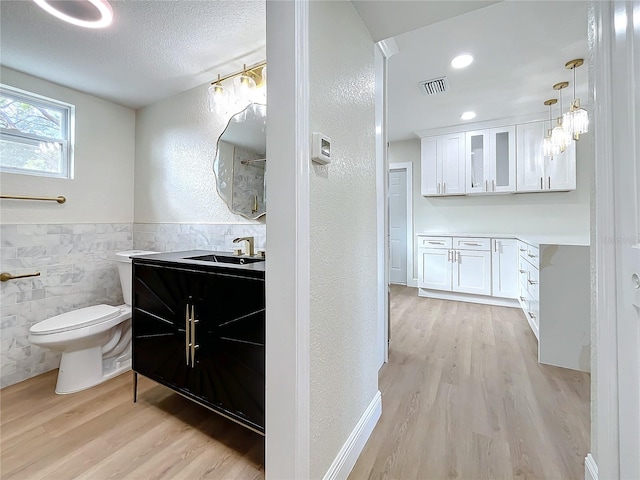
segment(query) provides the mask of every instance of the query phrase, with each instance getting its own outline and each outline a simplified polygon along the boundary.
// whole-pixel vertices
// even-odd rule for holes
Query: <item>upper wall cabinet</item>
[[[426,196],[465,195],[465,133],[458,133],[433,137],[422,138],[421,143],[421,195]]]
[[[534,122],[525,124],[517,125],[517,192],[567,191],[576,189],[576,149],[575,142],[571,142],[569,146],[563,153],[550,157],[544,157],[542,146],[545,133],[545,122]]]
[[[516,191],[516,163],[515,126],[507,126],[505,127],[466,132],[466,193],[510,193]]]

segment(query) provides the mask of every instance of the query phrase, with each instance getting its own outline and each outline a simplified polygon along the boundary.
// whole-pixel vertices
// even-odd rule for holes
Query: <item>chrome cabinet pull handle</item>
[[[532,281],[529,279],[528,278],[528,283],[532,285],[539,283],[536,281]]]
[[[479,243],[469,242],[462,242],[462,244],[470,246],[481,246],[483,245]]]
[[[446,182],[443,182],[443,189],[442,193],[445,194],[446,194]]]
[[[542,190],[544,188],[543,185],[543,177],[540,177],[540,186],[541,184],[540,189]]]
[[[527,253],[527,256],[531,258],[537,258],[537,256],[530,253]]]
[[[449,250],[448,253],[448,261],[452,261],[451,258],[451,256],[452,250]]]
[[[532,312],[528,312],[529,316],[533,319],[537,318],[535,316],[535,314],[534,316]]]
[[[494,193],[496,190],[496,185],[495,180],[492,180],[492,185]]]
[[[445,242],[431,241],[426,242],[429,244],[439,245],[443,245],[444,243]]]
[[[526,301],[526,299],[522,296],[519,297],[522,302]]]
[[[549,175],[548,180],[548,188],[551,189],[551,178]]]
[[[485,191],[488,191],[488,180],[485,180]]]
[[[185,347],[186,365],[189,366],[190,346],[191,346],[190,341],[190,321],[189,310],[189,306],[187,303],[186,307],[185,322]]]
[[[457,259],[456,261],[459,263],[460,263],[460,251],[456,251]]]
[[[523,273],[522,274],[526,273],[526,270],[519,270],[519,273]]]

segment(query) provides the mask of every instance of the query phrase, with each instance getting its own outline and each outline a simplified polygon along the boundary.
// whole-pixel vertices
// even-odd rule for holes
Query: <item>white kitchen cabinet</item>
[[[546,122],[534,122],[530,123],[517,125],[516,134],[516,143],[517,173],[516,192],[525,192],[564,191],[575,190],[576,186],[576,155],[575,144],[573,140],[564,152],[553,157],[545,157],[543,153],[543,142],[546,131]]]
[[[418,248],[419,258],[419,274],[418,287],[437,290],[451,291],[452,283],[452,275],[451,250],[447,248]]]
[[[465,194],[465,137],[464,132],[434,137],[429,137],[421,139],[421,195],[426,196],[461,195]]]
[[[491,246],[492,274],[492,296],[506,298],[516,298],[518,293],[518,285],[517,268],[518,254],[517,241],[514,239],[491,239]]]
[[[491,295],[491,260],[490,241],[486,238],[418,236],[419,276],[418,287],[426,289],[486,295]]]
[[[479,250],[454,250],[452,263],[453,269],[452,291],[464,293],[483,295],[491,295],[491,252]]]
[[[466,132],[466,193],[505,193],[516,192],[516,159],[515,126],[507,126],[496,128]]]

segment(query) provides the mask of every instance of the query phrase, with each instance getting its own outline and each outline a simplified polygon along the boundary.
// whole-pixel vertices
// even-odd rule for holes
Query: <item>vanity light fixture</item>
[[[558,148],[560,152],[564,152],[571,140],[571,135],[564,127],[562,113],[562,90],[570,84],[566,81],[557,83],[553,87],[553,89],[558,91],[559,95],[560,109],[560,115],[557,119],[557,123],[552,131],[551,140],[555,148]]]
[[[565,66],[568,69],[573,70],[574,79],[573,86],[573,99],[571,103],[569,111],[563,115],[563,121],[570,135],[572,135],[574,140],[579,140],[580,134],[587,133],[589,121],[588,112],[580,106],[580,99],[576,97],[576,74],[575,69],[583,65],[584,61],[583,59],[575,59],[566,63]]]
[[[470,120],[476,117],[476,113],[472,111],[468,111],[461,114],[460,117],[463,120]]]
[[[462,54],[457,56],[451,61],[451,65],[453,68],[460,69],[464,68],[470,65],[473,61],[473,56],[469,54]]]
[[[262,62],[249,67],[244,66],[242,71],[221,77],[218,74],[218,79],[214,81],[208,89],[208,93],[210,110],[215,113],[224,114],[232,107],[236,110],[240,110],[246,107],[250,103],[255,103],[266,104],[266,62]],[[233,91],[231,92],[223,85],[225,81],[233,79]]]
[[[552,114],[551,109],[553,105],[557,103],[557,99],[549,99],[544,102],[544,105],[549,107],[549,127],[543,141],[543,148],[544,156],[553,158],[554,155],[558,155],[560,152],[560,148],[552,143],[552,129],[553,125]]]
[[[111,6],[107,0],[85,0],[70,2],[72,1],[44,0],[33,0],[37,5],[48,13],[57,18],[66,22],[80,27],[97,29],[107,27],[112,23],[113,17],[113,11]]]

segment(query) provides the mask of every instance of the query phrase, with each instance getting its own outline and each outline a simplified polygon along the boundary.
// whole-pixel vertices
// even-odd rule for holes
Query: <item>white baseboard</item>
[[[596,463],[590,452],[585,459],[585,480],[598,480],[598,468]]]
[[[519,302],[515,299],[494,297],[490,296],[453,292],[439,291],[420,288],[418,290],[418,296],[423,297],[447,300],[459,301],[473,303],[520,308]]]
[[[330,467],[326,474],[324,475],[323,480],[346,480],[350,473],[380,417],[382,412],[381,393],[378,391],[364,412]]]

